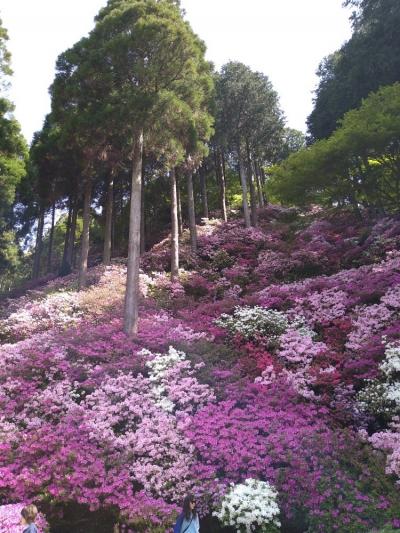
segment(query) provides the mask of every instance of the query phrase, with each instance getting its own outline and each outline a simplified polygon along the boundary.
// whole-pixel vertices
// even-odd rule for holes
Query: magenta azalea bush
[[[399,418],[400,350],[400,222],[394,218],[358,221],[343,213],[300,213],[271,205],[260,212],[260,228],[247,230],[238,222],[211,221],[199,227],[199,255],[193,256],[184,234],[180,280],[172,284],[168,279],[169,245],[166,239],[143,257],[140,282],[142,297],[138,337],[130,341],[123,333],[121,320],[125,274],[124,263],[90,269],[88,289],[78,292],[75,275],[57,279],[19,298],[3,302],[0,312],[0,501],[3,505],[0,520],[12,521],[14,501],[34,501],[45,514],[51,527],[81,532],[110,531],[117,523],[127,531],[170,532],[186,492],[194,492],[206,531],[217,532],[231,519],[220,512],[232,487],[242,487],[250,478],[259,487],[273,487],[276,503],[273,528],[280,526],[282,533],[357,533],[400,528],[400,431]]]

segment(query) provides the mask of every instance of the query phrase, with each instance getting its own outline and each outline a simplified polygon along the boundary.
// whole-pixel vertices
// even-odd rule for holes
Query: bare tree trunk
[[[108,178],[106,198],[105,209],[105,223],[104,236],[103,259],[103,265],[110,265],[111,261],[112,237],[112,226],[113,212],[114,190],[114,178],[112,172]]]
[[[79,277],[78,281],[79,289],[84,288],[86,284],[89,247],[90,216],[91,197],[92,187],[92,179],[87,177],[84,190],[83,220],[83,224],[81,244],[81,251],[79,269]]]
[[[219,150],[215,150],[214,153],[214,159],[217,181],[219,185],[220,193],[220,201],[222,217],[225,222],[227,221],[226,198],[226,192],[225,177],[221,154]]]
[[[187,174],[187,183],[188,205],[188,213],[190,233],[191,243],[191,248],[193,253],[197,253],[197,233],[195,213],[195,208],[193,186],[193,177],[192,172],[189,171]]]
[[[243,160],[242,153],[239,147],[238,153],[239,159],[239,170],[242,189],[243,205],[243,210],[245,226],[247,228],[251,227],[250,215],[247,197],[247,181],[245,167]]]
[[[60,274],[65,274],[67,270],[67,255],[70,236],[73,207],[73,202],[70,196],[68,204],[68,213],[66,227],[66,231],[64,240],[64,244],[63,255],[61,264],[60,269]]]
[[[177,205],[178,227],[178,231],[179,237],[181,237],[183,233],[183,221],[182,210],[181,197],[181,193],[179,183],[179,177],[177,173],[175,172],[176,187],[177,201]]]
[[[76,248],[75,246],[77,221],[79,209],[79,202],[77,197],[75,200],[75,204],[73,209],[72,220],[69,242],[67,257],[67,261],[69,266],[69,270],[71,271],[75,263]]]
[[[260,175],[263,192],[265,189],[266,180],[264,168],[261,165],[260,170]],[[264,193],[264,203],[267,204],[268,204],[268,198],[265,192]]]
[[[130,211],[129,237],[127,275],[124,316],[124,332],[131,338],[137,334],[138,328],[139,301],[140,297],[139,290],[140,245],[141,207],[142,171],[143,147],[143,130],[135,138],[133,146],[132,169],[132,177]]]
[[[47,273],[51,272],[52,268],[52,261],[53,243],[54,239],[55,219],[56,203],[57,202],[53,201],[52,209],[51,228],[49,238],[48,256],[47,261]]]
[[[251,207],[251,222],[252,226],[257,226],[257,197],[254,184],[252,159],[248,142],[246,142],[247,160],[248,172],[250,189]]]
[[[259,200],[260,207],[264,207],[265,202],[264,198],[264,194],[262,185],[261,180],[259,166],[257,161],[256,160],[254,164],[255,168],[255,175]]]
[[[179,276],[179,243],[178,220],[177,190],[176,177],[175,169],[172,169],[170,173],[171,199],[171,281],[176,281]]]
[[[209,217],[208,202],[207,195],[206,174],[206,170],[205,166],[202,166],[199,171],[200,175],[201,193],[202,198],[203,214],[203,218],[208,219]]]
[[[33,267],[32,278],[36,280],[39,276],[40,272],[41,257],[43,248],[43,235],[44,223],[45,211],[43,206],[40,206],[38,221],[38,225],[36,237],[35,251]]]
[[[144,193],[145,189],[145,185],[144,176],[142,172],[141,198],[141,217],[140,238],[140,250],[141,256],[145,251],[146,244],[145,241],[145,210],[144,206],[145,200]]]

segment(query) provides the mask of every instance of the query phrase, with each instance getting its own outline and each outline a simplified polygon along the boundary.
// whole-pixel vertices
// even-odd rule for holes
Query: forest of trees
[[[309,130],[308,147],[303,133],[286,127],[278,96],[267,76],[233,60],[218,71],[205,58],[205,45],[192,31],[178,2],[167,0],[110,0],[96,18],[92,32],[58,57],[54,82],[50,88],[51,110],[41,130],[35,133],[29,152],[12,113],[12,105],[5,95],[11,72],[6,29],[0,28],[1,119],[0,292],[4,293],[30,278],[79,270],[79,286],[85,286],[88,265],[101,261],[107,265],[113,256],[129,256],[125,313],[125,332],[135,334],[137,327],[139,256],[167,233],[171,236],[171,278],[176,280],[179,270],[179,238],[184,227],[188,227],[193,254],[197,246],[196,223],[212,215],[227,220],[232,209],[241,211],[246,228],[257,225],[257,210],[271,198],[290,204],[321,203],[331,205],[351,205],[358,212],[365,206],[384,211],[398,211],[400,195],[399,144],[400,87],[394,83],[400,80],[398,25],[400,21],[400,7],[395,0],[350,0],[346,3],[353,6],[353,36],[341,49],[322,61],[319,71],[320,82],[315,95],[315,107],[308,121]]]

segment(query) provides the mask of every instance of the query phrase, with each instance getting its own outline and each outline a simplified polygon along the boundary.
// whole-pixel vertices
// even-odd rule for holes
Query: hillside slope
[[[193,258],[184,235],[180,282],[171,284],[166,271],[169,261],[168,241],[161,242],[143,257],[141,321],[138,338],[129,342],[121,330],[125,270],[124,261],[89,270],[89,288],[77,293],[75,275],[57,279],[21,297],[5,302],[0,311],[0,503],[34,500],[46,514],[53,532],[112,532],[114,523],[130,524],[131,531],[169,532],[184,494],[193,490],[203,515],[203,532],[226,531],[212,514],[231,484],[240,484],[250,477],[270,483],[277,491],[282,532],[374,532],[385,526],[400,529],[400,266],[400,219],[358,220],[347,213],[301,213],[272,206],[260,211],[260,228],[245,230],[238,220],[224,224],[214,220],[199,228],[199,254]],[[271,500],[260,513],[267,517],[273,506]],[[268,531],[278,530],[272,522]]]

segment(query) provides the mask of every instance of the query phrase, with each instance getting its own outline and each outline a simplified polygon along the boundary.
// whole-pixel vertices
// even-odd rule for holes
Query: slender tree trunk
[[[203,214],[203,218],[208,219],[209,217],[208,202],[207,193],[206,174],[206,170],[205,166],[202,166],[199,172],[200,172],[201,195],[202,197]]]
[[[178,220],[177,186],[176,181],[176,174],[175,169],[172,169],[170,173],[171,199],[171,281],[176,281],[179,276],[179,243]]]
[[[70,233],[69,240],[67,255],[67,264],[70,272],[75,264],[76,246],[75,248],[76,233],[77,221],[79,209],[79,203],[78,198],[76,198],[73,210],[72,217],[71,229]]]
[[[251,227],[250,215],[247,197],[247,182],[245,166],[243,160],[242,153],[239,147],[238,153],[239,159],[239,170],[242,189],[243,205],[243,211],[245,226],[247,228]]]
[[[146,230],[145,221],[145,199],[144,195],[145,189],[145,185],[144,176],[142,172],[141,196],[141,217],[140,238],[140,250],[141,256],[145,251],[146,246],[145,239],[145,228]]]
[[[261,165],[260,170],[260,176],[261,182],[264,198],[264,205],[267,205],[268,203],[268,198],[265,192],[265,188],[266,180],[264,168]]]
[[[48,258],[47,259],[47,271],[48,273],[52,271],[52,260],[53,244],[54,238],[55,220],[56,202],[54,201],[53,200],[52,209],[51,228],[49,238]]]
[[[226,198],[226,191],[225,178],[221,154],[219,150],[215,150],[214,153],[214,160],[216,173],[217,181],[219,185],[220,193],[220,201],[221,211],[222,217],[225,222],[227,221]]]
[[[106,198],[105,207],[105,223],[104,236],[103,259],[103,265],[110,265],[111,261],[112,237],[112,225],[113,213],[114,191],[114,178],[112,172],[108,178]]]
[[[254,184],[252,159],[248,142],[246,142],[247,160],[248,172],[250,189],[251,207],[251,222],[252,226],[257,226],[257,197],[255,188]]]
[[[132,174],[129,233],[128,256],[127,275],[124,316],[124,332],[131,338],[137,334],[138,328],[139,301],[140,297],[139,290],[140,245],[141,207],[142,171],[143,147],[143,130],[136,137],[133,145]]]
[[[68,213],[66,227],[66,231],[64,240],[64,244],[63,255],[61,264],[60,269],[60,273],[63,275],[67,273],[67,261],[68,247],[70,238],[73,206],[73,202],[70,196],[68,204]]]
[[[187,183],[188,205],[188,213],[190,233],[191,243],[191,248],[193,253],[197,253],[197,233],[195,213],[194,193],[193,188],[193,177],[192,172],[189,171],[187,174]]]
[[[178,227],[178,231],[179,237],[181,237],[183,233],[183,218],[182,213],[181,194],[178,174],[175,170],[176,189],[177,199],[177,205]]]
[[[43,247],[43,235],[44,223],[45,211],[43,206],[40,206],[38,221],[38,225],[36,237],[35,253],[34,258],[33,271],[32,275],[33,279],[37,279],[39,277],[40,271],[41,258]]]
[[[265,203],[263,189],[261,181],[259,166],[257,161],[256,160],[254,164],[255,166],[255,175],[259,200],[259,205],[263,208]]]
[[[85,185],[84,194],[83,217],[83,224],[81,246],[81,251],[79,269],[79,279],[78,284],[80,289],[84,288],[86,284],[87,272],[88,257],[89,251],[89,245],[90,217],[91,194],[92,190],[92,178],[87,178]]]

